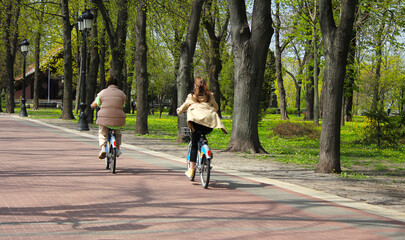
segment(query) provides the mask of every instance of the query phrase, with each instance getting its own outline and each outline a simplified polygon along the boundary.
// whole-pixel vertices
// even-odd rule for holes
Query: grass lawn
[[[359,140],[364,128],[363,117],[356,116],[353,122],[346,122],[341,131],[341,165],[344,172],[341,176],[345,177],[349,176],[357,178],[366,177],[357,169],[367,169],[368,174],[381,173],[389,175],[405,174],[405,145],[403,144],[398,147],[378,149],[375,145],[363,145]],[[298,164],[313,168],[317,165],[319,149],[319,135],[321,128],[312,126],[312,122],[306,122],[294,115],[290,115],[290,123],[298,123],[298,125],[310,125],[313,130],[312,134],[304,134],[287,138],[279,136],[275,133],[275,128],[286,121],[279,120],[280,116],[273,114],[268,114],[259,124],[259,137],[262,145],[269,154],[256,154],[244,153],[245,157],[255,158],[259,161],[268,160],[272,160],[285,163]],[[148,122],[149,135],[145,135],[146,138],[163,138],[169,140],[175,141],[177,134],[177,117],[169,116],[165,112],[160,119],[158,114],[149,115]],[[230,134],[224,135],[220,129],[215,129],[208,137],[211,148],[221,150],[226,148],[230,138]],[[28,109],[28,115],[32,118],[59,118],[61,114],[61,109],[42,109],[35,111]],[[136,114],[127,114],[127,123],[124,128],[124,131],[135,131]],[[232,120],[227,118],[222,120],[230,133],[232,129]],[[15,112],[18,113],[20,109],[15,108]],[[75,115],[76,120],[71,120],[77,122],[78,116]]]

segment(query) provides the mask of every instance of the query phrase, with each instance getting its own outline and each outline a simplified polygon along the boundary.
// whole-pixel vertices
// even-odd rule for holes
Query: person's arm
[[[95,109],[97,107],[101,105],[101,103],[99,99],[99,95],[98,94],[95,100],[94,100],[90,106],[91,106],[91,108]]]
[[[192,94],[189,94],[186,99],[186,100],[180,107],[176,109],[177,114],[180,114],[186,111],[188,108],[193,102],[192,98]]]

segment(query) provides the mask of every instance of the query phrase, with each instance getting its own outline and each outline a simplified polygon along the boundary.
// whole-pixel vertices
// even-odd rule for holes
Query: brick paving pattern
[[[23,119],[2,114],[0,118],[0,141],[2,145],[0,149],[0,239],[202,239],[385,239],[405,239],[405,223],[353,208],[330,202],[286,189],[213,170],[210,189],[203,189],[198,181],[191,182],[183,175],[185,164],[166,157],[153,154],[131,148],[123,148],[123,154],[117,161],[117,173],[112,174],[104,168],[104,161],[97,158],[98,150],[96,139],[52,128]]]

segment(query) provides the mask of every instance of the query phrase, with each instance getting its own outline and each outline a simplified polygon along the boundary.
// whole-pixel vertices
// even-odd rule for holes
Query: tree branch
[[[95,2],[97,5],[99,9],[105,23],[105,28],[109,37],[111,44],[113,45],[117,44],[113,41],[115,41],[112,23],[107,11],[107,10],[102,0],[95,0]]]

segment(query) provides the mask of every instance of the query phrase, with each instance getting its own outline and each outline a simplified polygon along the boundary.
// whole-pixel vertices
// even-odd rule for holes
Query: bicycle
[[[205,136],[205,134],[201,134],[200,138],[198,142],[198,150],[196,162],[196,166],[194,174],[190,179],[190,181],[194,181],[195,175],[195,173],[200,174],[200,178],[201,182],[203,188],[208,188],[210,178],[211,162],[212,158],[213,158],[211,150],[209,149],[208,142]],[[190,165],[191,142],[191,139],[190,142],[188,146],[187,163],[187,169],[189,169]],[[182,127],[181,130],[184,135],[191,137],[191,129],[187,127]]]
[[[105,165],[106,169],[110,169],[113,174],[115,173],[116,167],[117,150],[116,145],[116,138],[112,129],[109,129],[109,131],[106,146],[106,150]]]

